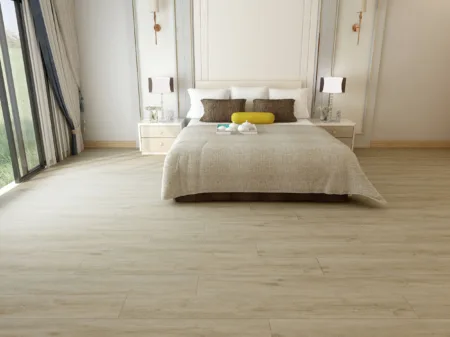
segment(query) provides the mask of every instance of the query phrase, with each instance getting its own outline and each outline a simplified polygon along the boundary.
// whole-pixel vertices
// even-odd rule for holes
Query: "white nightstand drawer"
[[[337,138],[352,138],[353,136],[354,131],[354,127],[350,126],[328,126],[322,125],[320,126],[332,135]]]
[[[181,127],[177,125],[172,126],[146,125],[141,125],[141,137],[145,137],[172,138],[176,138],[180,132],[181,131]]]
[[[353,143],[353,138],[336,138],[339,140],[350,148],[352,149]]]
[[[185,121],[181,118],[176,120],[155,122],[141,121],[138,125],[140,144],[140,149],[143,155],[152,155],[167,154],[178,135],[182,130]]]
[[[141,151],[145,154],[167,154],[175,140],[175,138],[142,138],[141,141],[141,147],[142,145]]]

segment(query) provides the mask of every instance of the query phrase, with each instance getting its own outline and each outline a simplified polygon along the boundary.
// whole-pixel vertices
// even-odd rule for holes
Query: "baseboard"
[[[136,143],[135,141],[85,141],[84,146],[86,148],[131,148],[135,149],[137,148]]]
[[[371,148],[450,148],[450,140],[448,141],[371,141]]]

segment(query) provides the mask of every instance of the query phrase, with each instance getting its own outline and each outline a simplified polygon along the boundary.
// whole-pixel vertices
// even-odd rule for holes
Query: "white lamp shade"
[[[150,4],[150,12],[159,12],[159,0],[148,0]]]
[[[152,77],[154,78],[149,78],[149,92],[152,93],[156,93],[161,94],[174,92],[174,81],[172,77]]]
[[[361,12],[367,12],[367,0],[361,0]]]
[[[320,92],[332,94],[343,93],[345,93],[346,83],[346,78],[342,77],[323,77],[321,78],[320,87]]]

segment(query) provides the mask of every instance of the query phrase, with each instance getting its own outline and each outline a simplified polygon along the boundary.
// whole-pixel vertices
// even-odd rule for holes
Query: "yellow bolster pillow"
[[[273,113],[263,112],[235,112],[237,113],[233,113],[231,117],[231,121],[237,124],[241,124],[247,121],[250,123],[255,124],[270,124],[274,123],[275,117]]]

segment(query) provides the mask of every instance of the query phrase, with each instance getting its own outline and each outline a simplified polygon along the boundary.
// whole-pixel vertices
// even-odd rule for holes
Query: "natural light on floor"
[[[1,196],[11,190],[17,186],[18,185],[14,182],[13,182],[3,187],[0,187],[0,196]]]

